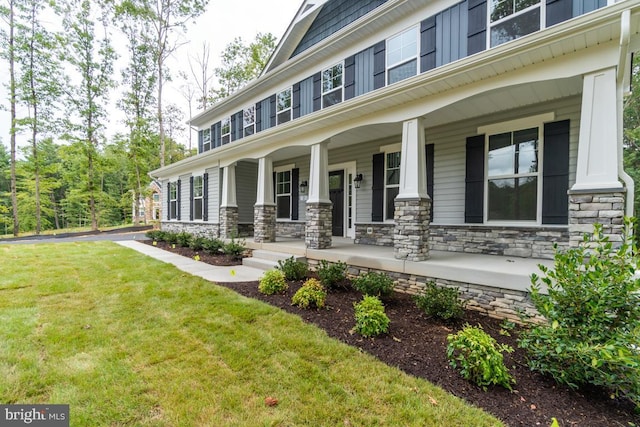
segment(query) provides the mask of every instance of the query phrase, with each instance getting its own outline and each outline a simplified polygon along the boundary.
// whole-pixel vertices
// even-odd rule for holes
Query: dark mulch
[[[222,254],[211,255],[204,251],[194,251],[187,247],[182,247],[178,245],[172,245],[165,242],[156,242],[154,246],[154,241],[146,240],[140,242],[148,244],[167,251],[190,258],[193,258],[197,255],[200,261],[213,265],[220,266],[233,266],[242,264],[242,258],[238,258],[233,256]]]
[[[417,308],[410,295],[397,293],[384,301],[387,314],[391,321],[389,332],[383,336],[367,339],[351,332],[355,322],[353,304],[361,299],[361,294],[345,283],[343,288],[329,293],[325,310],[301,309],[291,305],[291,298],[302,282],[291,283],[288,291],[281,295],[266,296],[258,292],[258,282],[241,282],[237,283],[218,283],[245,296],[261,300],[292,313],[325,330],[328,335],[371,354],[389,365],[394,366],[414,376],[423,378],[435,384],[496,416],[510,426],[549,426],[554,416],[562,426],[624,426],[628,427],[640,425],[640,415],[634,413],[634,407],[628,401],[610,398],[603,390],[592,388],[576,391],[557,385],[554,380],[528,370],[525,352],[517,347],[518,328],[509,330],[510,337],[502,334],[502,322],[473,311],[466,311],[464,320],[448,323],[429,318]],[[505,363],[516,380],[513,392],[499,387],[491,387],[486,391],[465,380],[450,366],[446,357],[447,335],[459,331],[465,324],[480,325],[499,342],[511,345],[515,349],[515,353],[505,354]],[[235,265],[241,261],[201,253],[201,260],[216,265]],[[158,242],[159,247],[193,258],[194,252],[187,248],[173,248]]]

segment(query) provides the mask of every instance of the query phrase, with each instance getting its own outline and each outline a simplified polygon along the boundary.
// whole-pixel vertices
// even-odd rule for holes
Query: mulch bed
[[[165,242],[158,242],[154,245],[152,240],[143,240],[141,242],[167,251],[193,259],[196,255],[200,257],[199,261],[218,266],[233,266],[242,264],[242,259],[233,256],[222,254],[211,255],[204,251],[195,251],[187,247],[182,247],[176,244],[172,245]]]
[[[549,426],[554,416],[562,426],[640,426],[640,414],[635,413],[632,403],[622,399],[613,399],[603,390],[593,387],[575,391],[559,385],[552,379],[531,371],[527,365],[525,352],[517,347],[518,328],[508,330],[510,337],[500,333],[503,328],[502,321],[488,317],[473,311],[466,311],[464,319],[451,323],[429,318],[417,308],[411,295],[395,293],[384,301],[386,312],[391,321],[389,333],[375,338],[364,338],[350,331],[355,325],[353,304],[361,300],[362,295],[345,283],[342,289],[331,291],[327,298],[325,309],[302,309],[291,305],[291,298],[302,282],[291,282],[286,294],[266,296],[258,292],[258,282],[239,282],[235,283],[217,283],[245,296],[263,301],[299,316],[307,322],[324,329],[329,336],[368,352],[389,365],[397,367],[407,373],[427,380],[498,417],[510,426]],[[456,370],[450,367],[446,355],[447,335],[459,331],[466,324],[479,325],[499,342],[511,345],[515,349],[515,353],[505,354],[505,363],[516,380],[513,392],[499,387],[490,387],[487,391],[463,379]],[[179,248],[185,256],[193,257],[188,248]],[[220,264],[216,256],[212,263]],[[207,262],[201,253],[201,260]]]

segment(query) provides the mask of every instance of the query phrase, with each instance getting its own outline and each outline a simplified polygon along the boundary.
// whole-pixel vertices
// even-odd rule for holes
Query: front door
[[[344,170],[335,171],[329,172],[329,193],[330,199],[333,204],[332,213],[332,235],[343,237],[344,235],[344,191],[345,187]]]

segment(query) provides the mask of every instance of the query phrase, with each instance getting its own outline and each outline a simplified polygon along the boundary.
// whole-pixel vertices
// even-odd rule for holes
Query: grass
[[[0,245],[2,272],[0,279],[0,403],[70,403],[72,426],[244,426],[345,425],[388,426],[501,425],[499,421],[420,379],[413,378],[327,336],[323,331],[302,322],[299,318],[177,270],[170,266],[109,242],[26,245]],[[278,406],[266,406],[264,399],[270,395],[279,400]]]

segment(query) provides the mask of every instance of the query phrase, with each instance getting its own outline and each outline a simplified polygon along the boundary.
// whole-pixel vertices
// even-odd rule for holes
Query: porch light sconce
[[[306,193],[308,186],[308,181],[304,180],[306,181],[302,181],[299,186],[300,190],[301,193],[304,194]]]
[[[358,175],[357,173],[353,180],[356,189],[359,189],[363,180],[363,174],[359,173]]]

